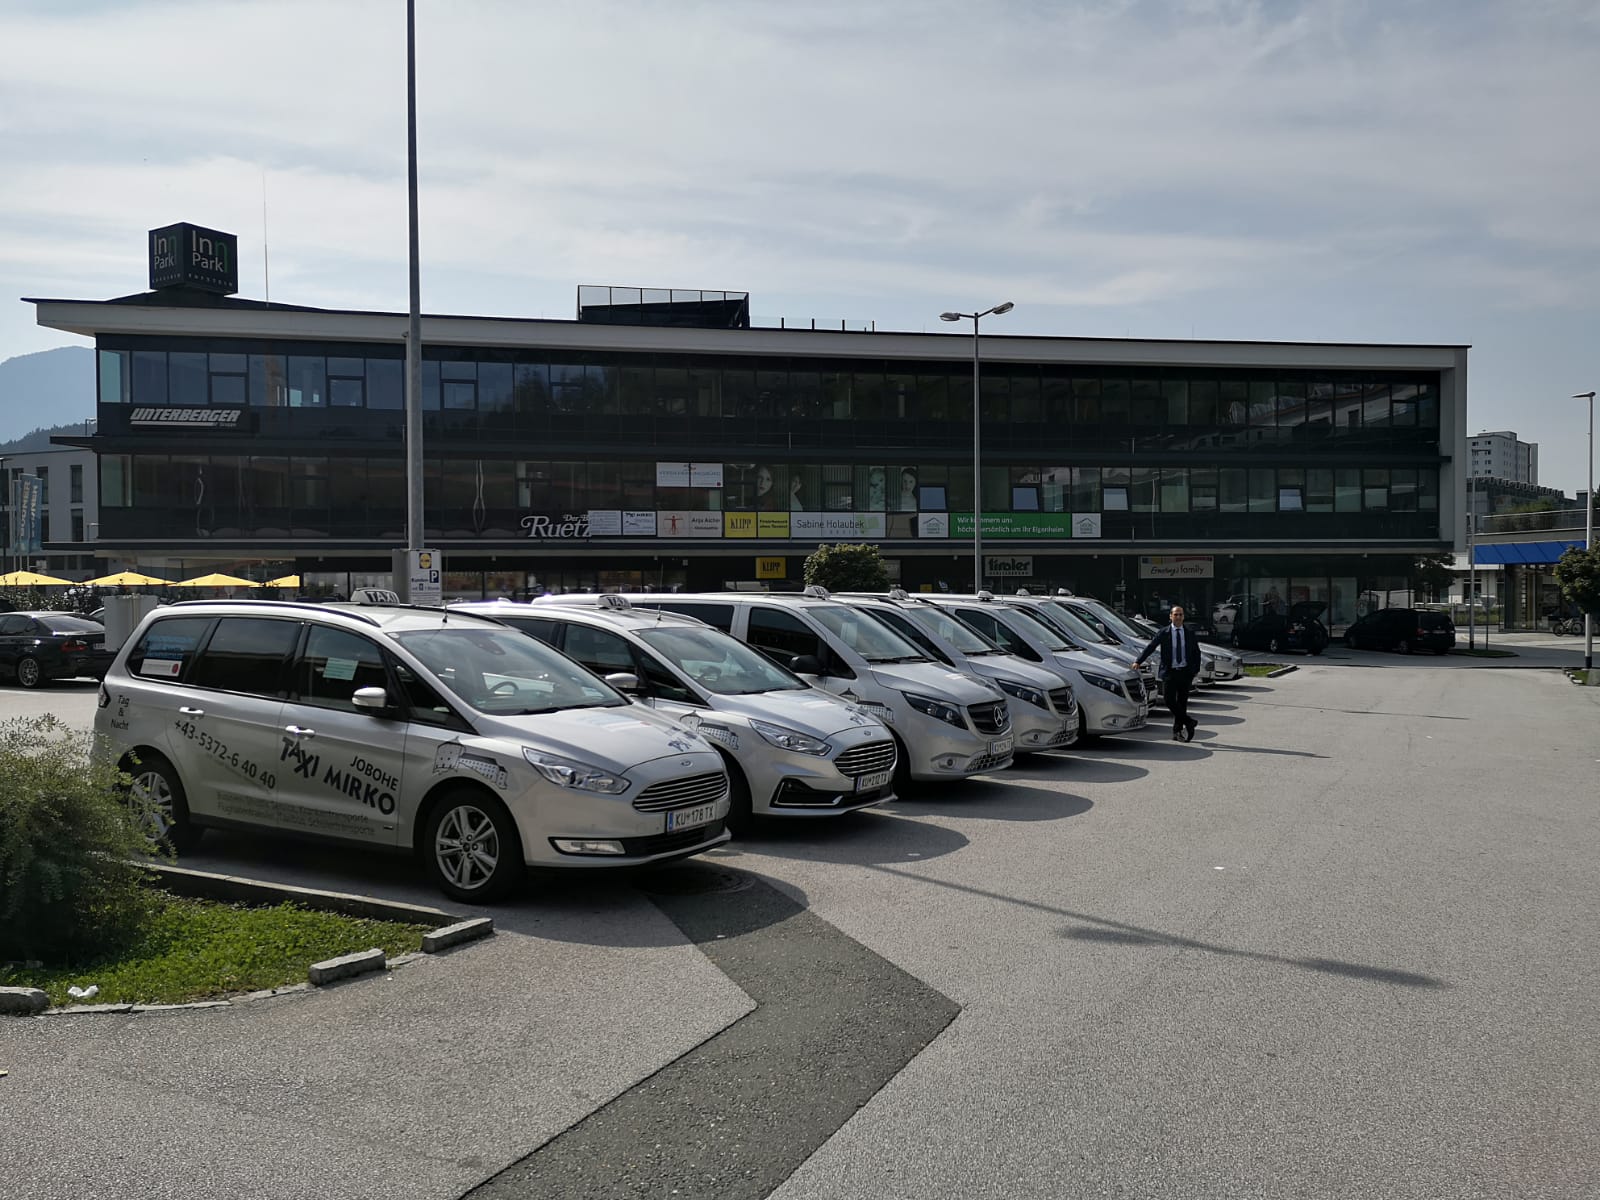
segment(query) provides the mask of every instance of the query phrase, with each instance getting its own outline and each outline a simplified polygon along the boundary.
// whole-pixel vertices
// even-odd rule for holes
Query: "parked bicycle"
[[[1581,635],[1584,630],[1584,623],[1582,617],[1569,617],[1565,618],[1551,617],[1551,629],[1554,634],[1561,635]]]

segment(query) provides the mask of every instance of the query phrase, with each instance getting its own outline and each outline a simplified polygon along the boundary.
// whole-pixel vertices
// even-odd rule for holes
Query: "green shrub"
[[[804,562],[804,580],[809,585],[819,585],[831,591],[849,592],[854,591],[879,592],[888,589],[890,583],[887,568],[882,560],[877,546],[872,544],[820,545]]]
[[[0,960],[72,961],[129,936],[148,907],[137,860],[151,856],[156,850],[118,795],[119,771],[105,756],[91,754],[92,736],[72,730],[54,716],[12,720],[0,726]]]

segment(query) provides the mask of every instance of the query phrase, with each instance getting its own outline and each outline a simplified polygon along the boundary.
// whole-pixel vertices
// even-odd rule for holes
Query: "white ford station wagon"
[[[547,646],[485,618],[433,608],[219,600],[168,606],[148,615],[118,653],[100,689],[96,728],[133,780],[131,799],[148,813],[157,833],[181,852],[208,826],[260,829],[417,853],[441,890],[460,901],[486,901],[514,889],[527,867],[632,866],[694,855],[725,842],[730,785],[722,760],[712,745],[664,717],[637,706],[588,670]]]

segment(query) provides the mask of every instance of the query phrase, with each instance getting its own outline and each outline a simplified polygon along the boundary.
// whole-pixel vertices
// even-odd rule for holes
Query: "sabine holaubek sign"
[[[149,285],[152,291],[181,286],[228,295],[238,292],[237,236],[183,222],[149,231]]]

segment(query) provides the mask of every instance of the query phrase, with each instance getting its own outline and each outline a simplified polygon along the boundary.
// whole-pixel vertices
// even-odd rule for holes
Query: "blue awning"
[[[1583,540],[1572,541],[1516,542],[1489,544],[1479,544],[1474,547],[1474,561],[1481,565],[1542,565],[1555,564],[1569,548],[1583,548]]]

